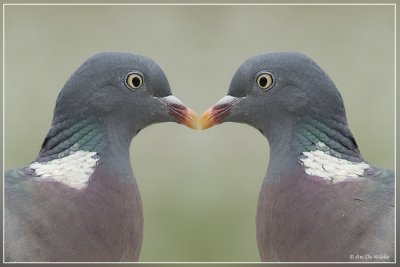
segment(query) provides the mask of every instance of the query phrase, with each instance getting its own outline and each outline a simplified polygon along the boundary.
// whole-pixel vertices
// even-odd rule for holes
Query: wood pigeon
[[[394,194],[394,172],[371,165],[364,160],[348,125],[341,95],[328,75],[312,60],[304,54],[291,52],[281,52],[259,55],[249,59],[241,65],[232,79],[227,96],[224,97],[202,115],[199,122],[203,130],[219,123],[228,122],[244,123],[256,128],[267,138],[270,145],[270,159],[268,169],[260,192],[256,219],[258,248],[262,261],[308,262],[313,261],[341,262],[346,261],[395,261],[394,254],[395,227],[394,222],[395,211]]]
[[[32,262],[66,262],[137,261],[140,253],[143,233],[143,218],[140,194],[131,167],[129,149],[132,138],[142,129],[151,124],[172,121],[196,128],[197,118],[194,112],[172,95],[166,76],[158,65],[149,58],[136,54],[113,52],[104,52],[92,56],[77,69],[66,82],[58,97],[51,126],[35,161],[31,164],[14,169],[5,172],[5,261]]]

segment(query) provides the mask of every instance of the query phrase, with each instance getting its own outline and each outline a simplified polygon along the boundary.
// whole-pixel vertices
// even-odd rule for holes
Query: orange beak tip
[[[199,130],[198,117],[196,113],[192,110],[188,108],[188,112],[187,114],[181,123],[192,129],[197,130]]]
[[[212,107],[202,114],[202,115],[199,120],[199,125],[201,130],[205,130],[212,127],[213,126],[217,123],[212,115]]]

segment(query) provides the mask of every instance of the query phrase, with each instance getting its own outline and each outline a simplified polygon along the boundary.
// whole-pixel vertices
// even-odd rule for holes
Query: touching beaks
[[[200,129],[204,130],[210,128],[215,125],[221,123],[222,119],[229,115],[231,112],[232,107],[239,102],[242,98],[240,97],[235,97],[228,95],[226,95],[221,99],[213,106],[203,113],[199,120],[199,123]]]
[[[158,98],[167,106],[169,114],[177,119],[177,122],[195,130],[199,130],[198,121],[198,117],[196,113],[191,109],[184,105],[179,99],[172,95],[168,95],[170,96],[162,97]]]
[[[167,107],[170,115],[176,118],[178,123],[183,124],[190,128],[197,130],[199,129],[204,130],[210,128],[215,125],[221,123],[224,118],[230,114],[232,109],[243,97],[235,97],[227,95],[222,98],[213,106],[203,113],[199,119],[195,112],[191,109],[187,107],[177,98],[174,96],[170,95],[165,97],[159,97],[160,101],[162,101]]]
[[[187,109],[186,117],[185,115],[180,122],[181,123],[192,129],[197,130],[199,129],[198,121],[198,117],[197,115],[192,109],[188,108]]]

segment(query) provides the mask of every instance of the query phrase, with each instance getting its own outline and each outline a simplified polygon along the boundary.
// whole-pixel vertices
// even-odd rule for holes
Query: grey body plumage
[[[143,235],[143,218],[141,200],[130,162],[129,149],[132,138],[144,127],[156,123],[171,121],[193,126],[194,113],[172,95],[166,76],[158,65],[147,57],[129,53],[106,52],[95,55],[87,60],[71,75],[58,96],[51,127],[34,164],[7,171],[5,175],[5,261],[32,262],[50,261],[56,262],[81,261],[138,261]]]
[[[229,122],[245,123],[256,128],[267,138],[270,145],[270,159],[267,172],[262,185],[257,210],[257,239],[261,260],[267,261],[394,261],[394,172],[370,165],[364,161],[348,125],[341,95],[327,74],[310,58],[300,53],[283,52],[264,54],[249,59],[236,71],[229,88],[228,95],[203,114],[201,121],[202,128],[206,129],[218,123]]]

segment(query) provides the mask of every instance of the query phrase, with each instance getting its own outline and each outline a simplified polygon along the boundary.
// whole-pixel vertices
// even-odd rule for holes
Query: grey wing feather
[[[4,191],[5,197],[4,210],[5,236],[5,261],[13,261],[21,258],[21,253],[31,251],[31,249],[26,249],[26,245],[32,245],[29,235],[25,226],[26,222],[30,220],[24,216],[24,211],[21,207],[21,202],[32,203],[32,196],[30,191],[25,189],[28,184],[33,182],[34,176],[29,174],[29,169],[25,167],[18,168],[6,171],[4,175],[5,183],[5,187]],[[29,255],[24,255],[22,258],[29,257]]]

